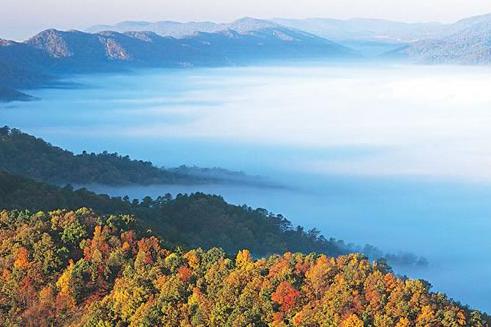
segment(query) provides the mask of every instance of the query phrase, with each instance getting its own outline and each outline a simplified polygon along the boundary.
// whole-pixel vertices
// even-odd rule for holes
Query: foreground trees
[[[33,214],[21,211],[4,211],[0,213],[0,326],[43,326],[60,325],[85,326],[338,326],[487,326],[483,315],[469,310],[453,302],[441,294],[431,293],[428,284],[422,281],[401,279],[395,276],[386,265],[372,264],[360,255],[353,254],[334,259],[321,255],[286,254],[255,260],[247,250],[240,251],[235,258],[229,258],[221,249],[181,251],[171,251],[162,247],[162,241],[154,237],[143,237],[133,230],[135,220],[129,215],[100,217],[87,208],[74,211],[56,211]]]

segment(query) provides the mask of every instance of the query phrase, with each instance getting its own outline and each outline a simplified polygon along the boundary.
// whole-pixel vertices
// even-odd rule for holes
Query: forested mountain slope
[[[133,229],[134,221],[130,215],[102,217],[85,208],[75,211],[61,210],[31,214],[21,211],[0,211],[0,325],[5,326],[341,326],[347,327],[378,326],[449,326],[487,326],[485,315],[468,309],[449,299],[445,295],[431,292],[427,283],[417,280],[402,279],[395,276],[386,265],[372,264],[358,254],[333,258],[322,255],[285,254],[254,260],[247,250],[239,251],[234,260],[219,249],[180,251],[171,251],[163,247],[159,238],[143,237]]]
[[[117,198],[112,198],[106,195],[98,195],[84,189],[74,190],[70,187],[60,188],[6,173],[0,171],[0,209],[28,209],[32,211],[42,210],[47,211],[58,208],[73,209],[88,207],[100,214],[131,214],[136,216],[138,228],[144,231],[150,230],[165,239],[171,246],[198,247],[210,248],[217,246],[224,248],[228,253],[233,253],[243,248],[248,248],[257,256],[288,251],[319,252],[331,255],[338,255],[349,252],[343,241],[327,240],[316,231],[305,232],[301,227],[295,227],[286,219],[280,215],[274,215],[263,209],[254,209],[244,206],[237,206],[226,203],[222,197],[198,193],[191,195],[179,195],[174,199],[169,194],[156,199],[146,198],[141,201]]]
[[[71,152],[52,145],[41,139],[22,132],[20,130],[3,127],[0,131],[0,169],[15,174],[54,184],[81,184],[86,185],[93,184],[118,185],[183,184],[230,183],[252,184],[266,186],[274,186],[265,180],[255,177],[222,169],[204,169],[182,166],[177,168],[167,169],[155,167],[151,162],[131,159],[127,156],[104,152],[99,154],[85,152],[76,155]]]
[[[179,246],[187,248],[198,247],[222,247],[229,255],[243,248],[247,248],[257,257],[289,251],[306,253],[315,252],[335,256],[355,252],[361,252],[373,259],[382,259],[394,265],[418,268],[424,268],[427,264],[425,259],[409,253],[388,254],[370,245],[362,247],[346,244],[342,241],[324,237],[316,230],[305,231],[302,227],[294,225],[283,216],[271,213],[264,209],[255,209],[245,206],[230,205],[221,197],[199,193],[188,195],[179,195],[174,198],[169,195],[164,195],[156,199],[146,198],[141,201],[124,198],[112,198],[106,195],[98,195],[85,189],[74,190],[70,187],[60,188],[3,172],[0,171],[0,209],[39,210],[47,211],[61,208],[74,210],[83,207],[91,208],[99,214],[130,214],[135,216],[138,229],[144,232],[148,230],[166,240],[169,246]]]

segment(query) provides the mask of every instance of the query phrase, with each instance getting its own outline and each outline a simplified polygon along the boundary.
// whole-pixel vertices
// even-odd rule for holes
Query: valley
[[[358,18],[352,15],[368,3],[301,3],[240,3],[241,10],[224,12],[234,1],[223,3],[211,14],[200,2],[173,13],[182,3],[152,4],[122,0],[115,9],[101,0],[94,6],[71,2],[43,6],[43,0],[2,16],[0,27],[0,326],[194,326],[487,327],[491,325],[491,285],[486,282],[491,274],[491,245],[487,232],[491,227],[491,92],[491,15],[463,3],[458,13],[441,18],[459,6],[424,3],[417,16],[409,10],[417,1],[400,5],[403,0],[366,7],[388,19]],[[6,3],[1,9],[22,7]],[[392,16],[382,12],[392,6]],[[310,15],[301,14],[310,7]]]
[[[277,66],[148,70],[129,79],[123,73],[94,78],[85,75],[65,82],[82,86],[75,89],[45,89],[32,92],[41,101],[4,104],[0,113],[0,121],[77,153],[100,153],[106,150],[153,162],[155,166],[176,167],[182,165],[204,167],[220,167],[254,176],[263,176],[276,187],[238,183],[189,183],[185,185],[116,185],[78,184],[98,193],[141,199],[171,194],[202,192],[221,195],[228,203],[263,208],[284,215],[293,223],[360,247],[370,244],[387,253],[412,253],[427,259],[429,266],[421,268],[393,266],[398,273],[429,280],[436,289],[474,307],[488,311],[487,288],[468,288],[470,282],[486,278],[490,267],[481,263],[490,253],[486,234],[491,208],[488,201],[491,191],[488,181],[490,177],[485,158],[489,116],[487,109],[491,99],[486,95],[489,76],[486,68],[448,67],[385,66],[363,65],[343,66],[315,62]],[[360,95],[360,99],[349,96],[355,88]],[[463,256],[468,259],[456,267]]]

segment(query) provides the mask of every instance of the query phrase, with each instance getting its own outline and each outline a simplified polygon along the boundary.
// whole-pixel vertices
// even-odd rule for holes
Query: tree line
[[[0,129],[0,169],[11,173],[29,177],[41,181],[57,184],[84,184],[124,185],[135,184],[143,185],[158,184],[198,184],[218,181],[206,176],[196,176],[187,172],[184,168],[171,170],[155,167],[151,162],[132,159],[128,156],[122,156],[116,153],[109,153],[105,151],[100,154],[84,152],[77,154],[52,145],[41,139],[6,126]]]

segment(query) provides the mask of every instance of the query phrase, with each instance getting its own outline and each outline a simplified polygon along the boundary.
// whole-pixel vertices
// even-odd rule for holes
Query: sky
[[[379,18],[411,22],[431,21],[450,22],[469,16],[491,13],[491,1],[487,0],[303,0],[299,4],[299,0],[147,0],[0,0],[0,38],[22,40],[46,28],[69,29],[83,29],[89,26],[99,24],[110,24],[127,20],[140,20],[153,21],[166,20],[189,21],[207,20],[224,22],[247,16],[262,18],[282,17],[291,18],[321,17],[342,19],[356,17]]]

